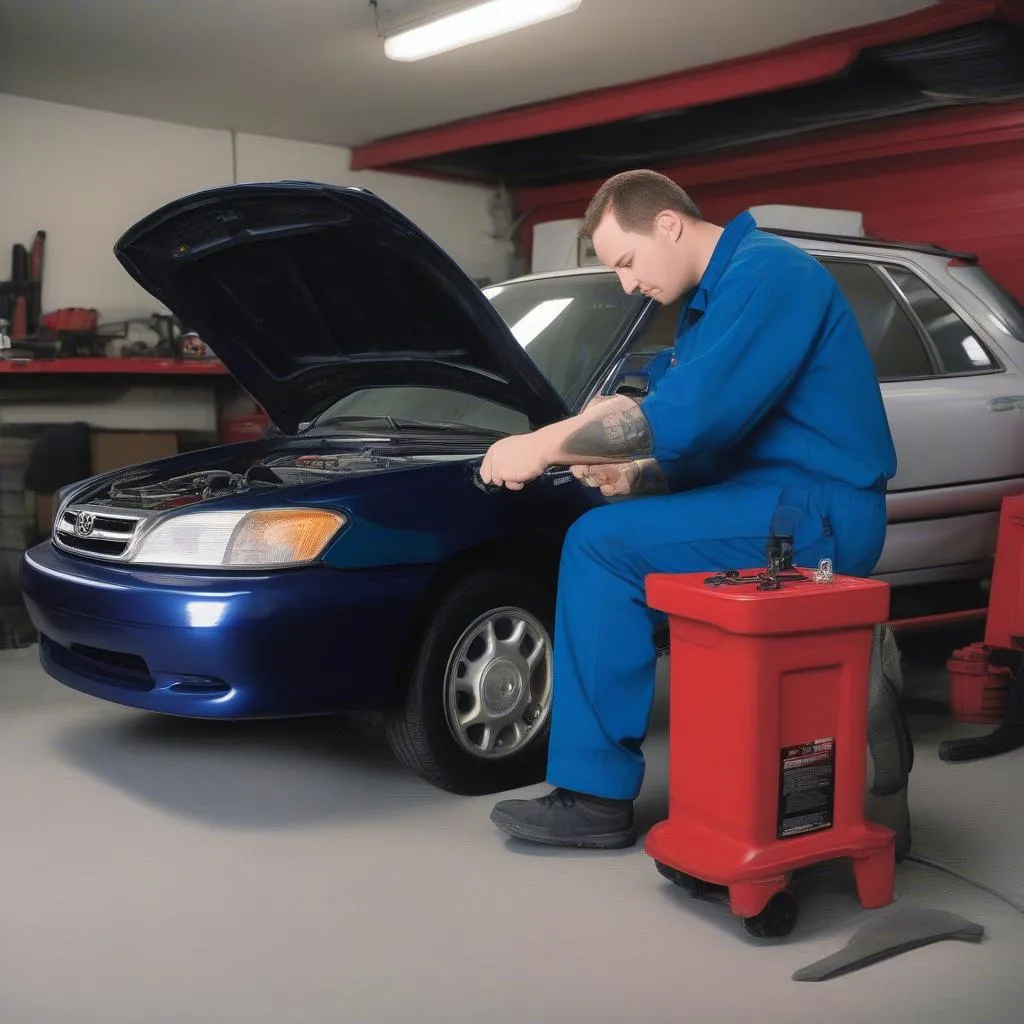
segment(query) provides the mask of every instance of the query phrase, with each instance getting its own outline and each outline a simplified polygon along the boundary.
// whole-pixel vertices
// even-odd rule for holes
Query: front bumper
[[[429,581],[429,567],[343,572],[317,565],[288,571],[231,575],[116,567],[62,554],[48,541],[23,554],[20,578],[26,607],[40,635],[40,660],[46,672],[68,687],[123,705],[173,715],[212,718],[274,717],[382,708],[392,694],[412,617]]]

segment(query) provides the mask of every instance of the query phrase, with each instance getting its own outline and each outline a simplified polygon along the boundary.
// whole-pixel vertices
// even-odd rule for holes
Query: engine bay
[[[340,476],[362,476],[436,462],[465,459],[468,455],[416,454],[381,454],[368,446],[357,450],[331,450],[314,453],[271,453],[262,458],[243,460],[237,457],[233,461],[170,476],[142,471],[137,466],[132,473],[119,478],[99,492],[80,497],[91,505],[156,512],[216,499],[254,493],[265,493],[282,488],[321,483]]]

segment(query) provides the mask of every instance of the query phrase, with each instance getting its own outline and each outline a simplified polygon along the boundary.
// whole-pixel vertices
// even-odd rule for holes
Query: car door
[[[999,398],[1021,393],[1020,373],[1011,364],[1000,361],[991,342],[976,325],[968,322],[910,260],[868,260],[829,254],[815,254],[836,279],[851,304],[875,363],[898,456],[898,471],[888,490],[889,527],[885,549],[875,572],[899,584],[980,577],[987,572],[995,545],[1001,496],[1024,489],[1019,420],[1015,408]]]

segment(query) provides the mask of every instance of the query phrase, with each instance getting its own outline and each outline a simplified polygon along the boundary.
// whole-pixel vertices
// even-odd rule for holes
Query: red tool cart
[[[772,556],[767,571],[649,576],[646,583],[648,605],[668,614],[670,634],[669,818],[650,830],[645,848],[663,874],[695,895],[714,887],[727,887],[731,913],[744,919],[746,930],[756,936],[784,936],[794,928],[798,906],[788,887],[793,871],[815,863],[843,857],[853,858],[858,899],[868,909],[892,903],[895,865],[894,832],[864,820],[869,672],[874,626],[887,621],[890,587],[882,582],[834,575],[826,562],[815,571],[791,567],[787,556]]]

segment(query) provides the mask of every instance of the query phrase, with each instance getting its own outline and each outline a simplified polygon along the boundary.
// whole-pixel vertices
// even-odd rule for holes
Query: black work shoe
[[[532,800],[518,799],[499,802],[492,810],[491,821],[506,833],[515,838],[551,846],[602,849],[618,849],[634,845],[637,839],[633,816],[632,800],[615,800],[591,796],[558,787],[546,796]]]

